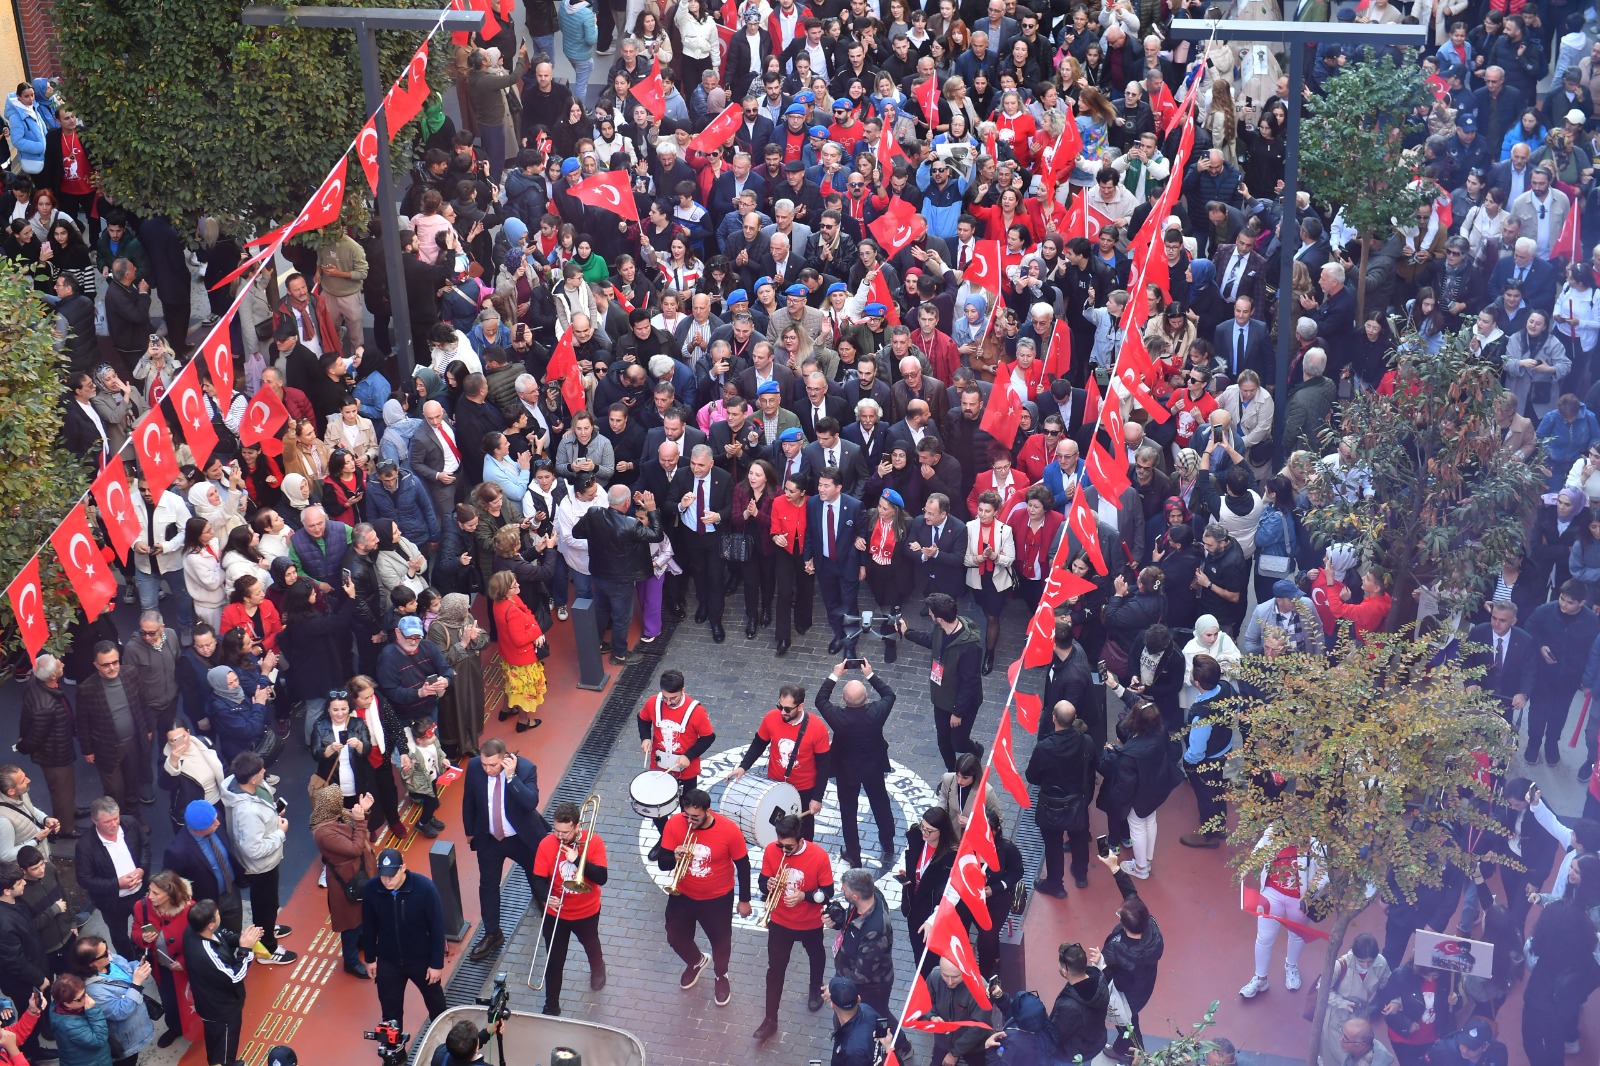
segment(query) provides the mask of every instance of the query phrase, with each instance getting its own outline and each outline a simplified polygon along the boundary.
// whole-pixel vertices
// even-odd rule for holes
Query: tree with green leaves
[[[0,421],[0,500],[5,502],[0,527],[0,588],[7,584],[43,544],[88,485],[85,465],[59,446],[62,421],[62,377],[66,363],[51,344],[55,315],[37,294],[30,274],[10,261],[0,260],[0,406],[6,413]],[[53,654],[62,655],[69,643],[67,630],[76,615],[76,602],[53,552],[41,551],[41,581],[45,612],[51,633],[47,647]],[[0,595],[0,649],[9,655],[21,644],[9,600]]]
[[[1300,127],[1299,180],[1317,202],[1339,206],[1344,222],[1359,234],[1361,250],[1356,295],[1358,320],[1363,313],[1369,242],[1383,243],[1396,230],[1396,220],[1410,225],[1417,207],[1433,198],[1434,186],[1414,182],[1420,168],[1415,153],[1404,150],[1404,128],[1408,117],[1430,106],[1433,100],[1416,62],[1398,65],[1387,54],[1378,60],[1351,61],[1327,82],[1326,94],[1309,99],[1310,116]]]
[[[246,235],[265,232],[297,214],[367,120],[356,37],[352,31],[247,27],[239,21],[240,7],[193,0],[171,0],[155,5],[129,5],[111,0],[82,0],[59,10],[65,95],[86,123],[85,138],[107,197],[141,216],[164,216],[182,233],[202,214],[221,218],[225,226]],[[380,33],[381,84],[387,89],[421,42],[418,34]],[[365,222],[367,196],[358,161],[350,160],[344,222]],[[348,7],[439,7],[424,0],[352,0]],[[436,37],[430,60],[442,64],[449,37]],[[404,174],[404,157],[397,153],[397,172]]]
[[[1414,901],[1419,888],[1440,886],[1448,866],[1467,870],[1476,859],[1512,862],[1498,855],[1470,857],[1464,843],[1474,834],[1498,831],[1489,813],[1491,773],[1503,771],[1516,742],[1492,695],[1463,688],[1481,678],[1483,667],[1467,668],[1458,660],[1435,663],[1436,648],[1408,632],[1370,634],[1357,643],[1346,628],[1331,659],[1321,654],[1286,651],[1245,658],[1235,671],[1246,695],[1226,702],[1242,738],[1240,772],[1227,791],[1238,820],[1228,839],[1238,848],[1230,862],[1241,879],[1253,885],[1283,847],[1292,845],[1311,857],[1313,884],[1301,887],[1304,895],[1318,901],[1330,934],[1306,1062],[1316,1066],[1335,967],[1351,925],[1373,899]],[[1269,641],[1269,649],[1283,648],[1285,641]]]
[[[1360,470],[1337,472],[1329,465],[1319,466],[1310,488],[1313,505],[1304,523],[1321,541],[1355,543],[1360,556],[1384,566],[1394,578],[1394,598],[1388,623],[1391,630],[1415,610],[1414,592],[1426,587],[1438,596],[1442,616],[1480,601],[1503,562],[1524,546],[1524,517],[1532,512],[1545,485],[1538,461],[1519,462],[1497,428],[1495,406],[1501,391],[1499,365],[1485,362],[1469,348],[1469,330],[1448,334],[1440,351],[1431,355],[1416,336],[1407,336],[1392,357],[1396,383],[1391,395],[1365,390],[1339,406],[1341,433],[1352,440],[1351,461]],[[1323,454],[1332,453],[1338,445],[1328,432]]]

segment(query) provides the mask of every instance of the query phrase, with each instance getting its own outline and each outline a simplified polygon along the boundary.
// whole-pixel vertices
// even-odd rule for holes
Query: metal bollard
[[[457,867],[456,846],[452,841],[440,839],[433,843],[429,851],[430,868],[429,874],[441,897],[447,938],[450,942],[460,942],[466,938],[472,925],[464,919]]]
[[[602,692],[610,678],[602,664],[602,654],[599,648],[599,628],[596,607],[593,599],[580,597],[575,600],[569,615],[573,630],[580,675],[577,688]]]

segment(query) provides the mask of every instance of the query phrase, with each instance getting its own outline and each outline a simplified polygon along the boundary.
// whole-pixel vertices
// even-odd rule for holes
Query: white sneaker
[[[1123,860],[1119,865],[1120,870],[1130,876],[1137,879],[1147,879],[1150,877],[1151,867],[1147,865],[1141,868],[1132,860]]]
[[[1239,994],[1242,998],[1250,999],[1265,991],[1270,987],[1267,977],[1257,975],[1253,977],[1247,984],[1240,989]]]
[[[319,875],[318,886],[325,889],[327,886],[328,871],[326,866],[324,865]]]
[[[1300,973],[1297,966],[1285,964],[1284,988],[1289,991],[1297,991],[1302,987],[1302,983]]]

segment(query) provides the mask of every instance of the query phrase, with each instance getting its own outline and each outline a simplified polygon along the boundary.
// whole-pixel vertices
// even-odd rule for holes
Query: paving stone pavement
[[[602,801],[598,827],[611,859],[600,925],[610,981],[603,992],[589,992],[587,964],[576,940],[569,951],[562,1005],[563,1015],[620,1026],[645,1041],[652,1066],[705,1066],[720,1063],[784,1066],[831,1058],[831,1010],[806,1011],[808,964],[802,951],[793,954],[776,1036],[758,1047],[751,1034],[762,1020],[766,963],[764,934],[751,923],[736,919],[731,966],[734,999],[723,1009],[713,1004],[710,975],[687,993],[675,987],[682,963],[664,941],[665,875],[646,865],[644,851],[655,842],[654,828],[630,809],[627,786],[643,766],[632,721],[619,734],[595,785]],[[764,713],[775,705],[778,685],[790,681],[806,684],[809,701],[840,656],[827,653],[830,634],[818,604],[817,622],[783,659],[775,656],[770,628],[745,641],[741,614],[729,613],[727,642],[715,645],[706,626],[681,622],[652,675],[669,666],[684,670],[688,693],[706,704],[717,733],[702,771],[701,784],[737,766]],[[860,649],[899,697],[887,729],[895,768],[889,780],[897,830],[896,851],[903,851],[906,827],[931,803],[942,769],[927,694],[928,653],[902,640],[896,664],[882,664],[882,641],[869,637]],[[511,937],[497,969],[510,972],[513,1008],[538,1012],[544,999],[525,984],[538,926],[525,920]],[[985,681],[986,703],[973,733],[985,740],[992,735],[1008,688],[1000,665]],[[1005,664],[1019,655],[1025,619],[1022,606],[1013,604],[1005,619],[998,661]],[[817,836],[842,870],[837,802],[831,785]],[[896,914],[896,1002],[904,997],[913,965],[903,920]],[[861,802],[863,853],[876,854],[876,831],[863,795]],[[898,883],[869,861],[894,909],[898,908]],[[832,976],[832,935],[826,933],[827,976]],[[1006,798],[1008,833],[1017,810]],[[721,783],[712,790],[714,802],[721,802]],[[1019,758],[1032,746],[1023,741]]]

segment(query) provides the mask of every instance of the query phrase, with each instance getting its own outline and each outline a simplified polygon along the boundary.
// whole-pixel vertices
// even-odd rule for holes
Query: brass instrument
[[[696,835],[695,830],[689,829],[681,846],[684,850],[678,857],[669,881],[667,891],[669,895],[681,895],[680,882],[687,873],[693,861],[693,847]]]
[[[574,877],[560,882],[563,892],[552,917],[555,922],[559,922],[567,893],[584,893],[593,891],[593,886],[585,880],[584,875],[588,851],[595,835],[594,829],[600,805],[600,796],[596,793],[589,795],[580,808],[578,823],[578,835],[583,841]],[[533,991],[544,991],[550,959],[547,939],[542,936],[534,943],[533,954],[526,983]],[[551,886],[538,913],[542,924],[549,912],[549,903],[554,894],[563,850],[566,846],[558,840],[551,875]],[[545,945],[541,960],[541,944]]]
[[[764,910],[757,923],[763,929],[767,927],[777,907],[781,905],[783,896],[787,890],[785,876],[789,855],[785,853],[775,873],[769,879],[769,884],[765,899]]]

